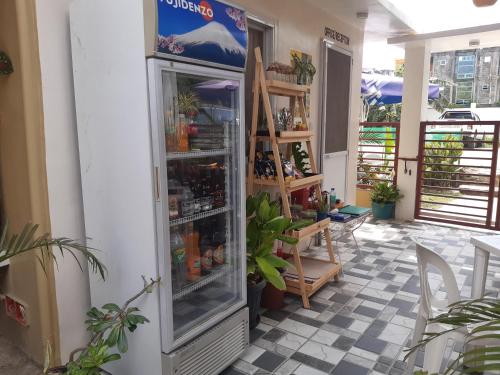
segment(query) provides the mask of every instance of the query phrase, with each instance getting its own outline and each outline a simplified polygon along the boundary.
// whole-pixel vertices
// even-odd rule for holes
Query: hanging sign
[[[157,0],[158,20],[157,52],[168,55],[173,58],[195,60],[207,63],[211,65],[215,64],[240,70],[244,70],[247,54],[247,26],[246,15],[243,10],[215,0]]]
[[[347,45],[349,45],[350,41],[349,37],[345,35],[340,33],[333,29],[328,27],[325,27],[325,36],[335,41],[337,41]]]

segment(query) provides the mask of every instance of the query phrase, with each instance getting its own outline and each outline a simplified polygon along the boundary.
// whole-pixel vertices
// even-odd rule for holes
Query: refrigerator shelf
[[[173,301],[179,300],[180,298],[184,297],[205,286],[223,277],[233,270],[227,265],[221,265],[213,270],[210,275],[202,276],[199,280],[192,282],[181,288],[178,292],[174,293],[172,297]]]
[[[173,220],[170,220],[170,227],[174,226],[187,223],[192,222],[212,216],[227,212],[231,210],[231,207],[227,206],[219,208],[199,213],[194,215],[188,216]]]
[[[185,159],[200,158],[212,156],[231,155],[231,148],[225,148],[224,149],[202,150],[197,151],[181,152],[169,152],[165,155],[167,160],[178,160]]]

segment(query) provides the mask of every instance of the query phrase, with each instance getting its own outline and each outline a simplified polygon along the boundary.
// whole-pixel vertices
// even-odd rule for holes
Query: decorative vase
[[[322,212],[318,211],[317,214],[317,220],[318,222],[323,220],[327,218],[328,218],[328,212]]]
[[[380,203],[372,202],[372,213],[375,218],[382,219],[390,219],[394,218],[395,208],[395,204],[394,202],[386,203]]]
[[[255,284],[251,284],[247,283],[247,305],[249,309],[249,325],[250,329],[255,328],[259,324],[260,320],[259,309],[261,302],[262,291],[266,285],[266,281],[262,279],[259,283]]]

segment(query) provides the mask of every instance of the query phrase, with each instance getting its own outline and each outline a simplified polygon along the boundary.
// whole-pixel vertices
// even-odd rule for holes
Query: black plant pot
[[[266,285],[266,281],[263,280],[256,284],[251,284],[247,283],[247,305],[249,309],[249,325],[250,329],[254,328],[258,325],[260,321],[259,308],[260,307],[262,291]]]

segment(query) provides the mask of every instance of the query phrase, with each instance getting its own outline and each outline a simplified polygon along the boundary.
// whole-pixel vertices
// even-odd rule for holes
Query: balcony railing
[[[400,124],[396,122],[360,122],[358,149],[357,178],[357,184],[358,188],[370,188],[375,184],[382,181],[390,181],[396,184],[397,180],[397,175],[399,148],[399,140]]]
[[[436,122],[422,122],[420,130],[419,155],[415,214],[415,218],[494,229],[500,229],[499,221],[500,217],[498,195],[499,167],[497,163],[500,122],[492,121],[438,121]]]

